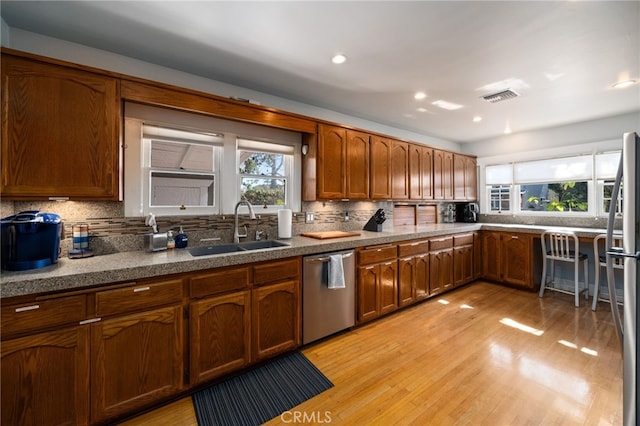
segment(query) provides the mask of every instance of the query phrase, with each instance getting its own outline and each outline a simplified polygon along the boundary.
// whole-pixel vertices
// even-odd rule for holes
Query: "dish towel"
[[[342,254],[335,254],[329,256],[328,272],[328,289],[337,289],[346,288],[345,282],[344,271],[343,267]]]

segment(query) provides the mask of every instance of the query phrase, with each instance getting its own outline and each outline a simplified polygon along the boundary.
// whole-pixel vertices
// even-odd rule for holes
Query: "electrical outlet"
[[[305,223],[309,224],[314,222],[314,213],[312,212],[306,212],[305,219]]]

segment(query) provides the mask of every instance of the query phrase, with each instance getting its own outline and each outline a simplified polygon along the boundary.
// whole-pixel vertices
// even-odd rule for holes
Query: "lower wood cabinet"
[[[1,375],[1,425],[32,425],[87,424],[89,415],[89,339],[87,326],[74,326],[68,328],[31,335],[2,342]]]
[[[460,286],[475,280],[474,269],[475,260],[474,255],[474,234],[463,234],[454,236],[454,251],[453,255],[454,265],[454,287]]]
[[[300,305],[300,282],[296,280],[291,280],[252,289],[252,343],[253,361],[259,361],[296,348],[300,345],[300,320],[301,316]]]
[[[409,305],[425,298],[429,296],[429,244],[428,239],[399,244],[398,247],[399,256],[398,263],[398,303],[400,307]]]
[[[539,286],[541,258],[541,250],[535,246],[535,240],[532,235],[497,231],[481,231],[482,255],[482,278],[496,282],[508,284],[527,289],[534,290]]]
[[[190,304],[190,383],[199,384],[246,366],[251,360],[250,342],[251,338],[251,294],[249,290],[232,293],[196,301]]]
[[[359,252],[358,283],[357,288],[358,308],[358,322],[365,322],[398,309],[398,264],[396,258],[397,249],[395,245],[369,247]]]
[[[429,294],[432,295],[438,294],[453,288],[454,284],[453,237],[443,237],[445,238],[431,239],[430,244],[429,262],[430,268],[430,285]]]
[[[170,306],[139,313],[104,320],[91,324],[91,420],[96,422],[116,417],[149,405],[154,402],[178,393],[183,389],[183,306]]]

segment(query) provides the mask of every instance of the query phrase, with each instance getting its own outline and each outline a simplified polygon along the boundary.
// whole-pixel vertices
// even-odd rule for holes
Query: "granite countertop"
[[[454,233],[475,231],[481,229],[539,234],[549,226],[476,223],[444,223],[422,226],[408,226],[391,228],[382,232],[361,231],[359,236],[322,240],[299,236],[284,241],[291,245],[285,247],[194,257],[186,249],[175,249],[152,253],[142,251],[126,252],[80,259],[61,258],[57,264],[39,269],[18,272],[2,271],[0,278],[0,295],[1,299],[26,295],[84,288],[171,274],[191,272],[219,267],[334,251],[421,238],[434,237]],[[602,229],[584,228],[563,228],[575,231],[579,237],[592,237],[606,231]]]

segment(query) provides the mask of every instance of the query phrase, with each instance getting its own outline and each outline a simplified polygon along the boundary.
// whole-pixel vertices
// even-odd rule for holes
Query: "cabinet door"
[[[414,266],[415,276],[415,294],[416,300],[420,300],[429,297],[429,258],[428,254],[422,254],[424,255],[419,255],[414,258],[415,268]]]
[[[1,424],[6,425],[32,425],[87,424],[89,409],[89,375],[88,330],[85,325],[18,338],[2,342],[1,369]]]
[[[379,278],[380,292],[380,314],[382,315],[393,311],[398,308],[398,295],[397,272],[397,261],[386,262],[379,265],[380,273],[379,271],[380,280]]]
[[[172,306],[136,314],[104,320],[91,325],[91,409],[92,422],[102,421],[147,406],[160,399],[174,395],[183,389],[183,310],[181,306]]]
[[[234,370],[240,369],[250,362],[251,329],[250,292],[249,290],[211,298],[190,303],[190,383],[195,384],[204,382]]]
[[[423,147],[421,150],[422,156],[421,168],[422,168],[421,174],[422,198],[426,200],[430,200],[434,198],[433,184],[433,154],[434,150],[430,148]]]
[[[502,281],[506,283],[512,284],[528,288],[533,288],[533,284],[531,278],[531,269],[530,262],[531,256],[530,237],[525,235],[504,235],[502,247],[503,259],[502,265],[503,271]]]
[[[114,78],[74,69],[32,61],[7,55],[2,55],[2,103],[3,115],[2,138],[2,179],[0,190],[4,199],[46,199],[53,196],[84,200],[118,200],[120,176],[119,165],[119,134],[120,112],[118,88],[118,81]]]
[[[364,322],[375,318],[379,316],[378,299],[379,290],[378,281],[378,269],[376,265],[371,265],[358,268],[358,318],[359,322]]]
[[[398,262],[398,300],[399,306],[406,306],[415,302],[416,298],[415,292],[416,274],[414,257],[399,259]]]
[[[453,288],[453,249],[447,249],[429,253],[430,291],[430,296]]]
[[[392,199],[409,199],[409,144],[405,142],[393,141],[392,148],[392,165],[391,169],[392,181]]]
[[[501,249],[501,235],[499,232],[481,231],[482,261],[482,277],[486,279],[498,282],[502,280]]]
[[[318,191],[318,197],[327,199],[334,198],[345,198],[346,189],[345,185],[346,143],[346,129],[330,126],[320,125],[318,129],[319,134],[318,143],[318,167],[317,171]]]
[[[453,156],[453,166],[454,182],[453,186],[454,192],[454,200],[466,200],[466,182],[465,178],[466,168],[466,156],[455,154]]]
[[[252,343],[253,361],[261,360],[298,347],[300,343],[300,313],[299,281],[293,280],[252,289],[252,314],[253,318]]]
[[[370,155],[369,134],[352,131],[347,131],[347,139],[346,152],[347,164],[346,198],[353,199],[369,199],[369,185]]]
[[[370,176],[371,180],[370,191],[370,198],[375,199],[391,199],[391,163],[392,141],[375,136],[371,136],[371,171]]]
[[[473,201],[478,200],[477,193],[477,160],[471,157],[467,157],[465,163],[465,196],[466,200]]]
[[[458,286],[473,281],[474,277],[474,269],[473,246],[469,245],[454,248],[454,286]]]
[[[449,152],[435,149],[433,151],[433,177],[434,199],[441,200],[453,200],[453,154]]]

